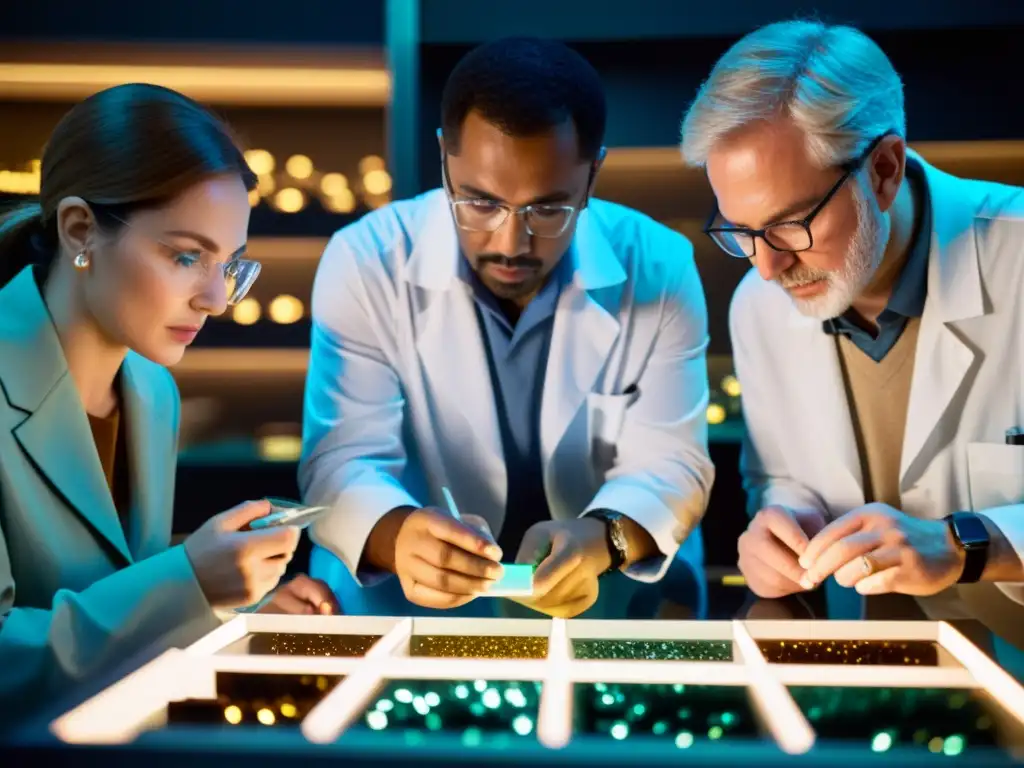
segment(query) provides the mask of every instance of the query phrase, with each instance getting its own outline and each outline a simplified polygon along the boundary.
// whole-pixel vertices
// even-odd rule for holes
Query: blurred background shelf
[[[609,105],[608,156],[598,182],[596,195],[638,209],[691,239],[709,310],[710,442],[717,478],[704,528],[709,565],[734,566],[736,537],[746,521],[738,471],[742,394],[733,375],[727,320],[732,293],[750,265],[724,257],[700,231],[714,201],[703,171],[686,168],[677,148],[680,117],[718,56],[742,34],[763,22],[806,15],[857,25],[877,39],[904,78],[910,142],[928,161],[953,174],[1024,186],[1024,108],[1015,67],[1024,33],[1024,2],[941,0],[798,0],[700,5],[672,0],[633,0],[629,3],[589,0],[524,0],[479,11],[459,0],[306,0],[288,5],[257,3],[241,7],[232,0],[178,0],[172,5],[149,4],[143,9],[127,0],[93,0],[91,4],[7,3],[0,26],[0,207],[38,191],[38,162],[46,137],[72,102],[114,82],[144,80],[174,86],[201,100],[232,123],[262,181],[253,199],[249,253],[263,264],[263,274],[245,303],[209,323],[174,372],[184,400],[175,529],[180,533],[192,530],[212,513],[250,497],[294,496],[310,326],[310,294],[319,259],[332,233],[390,200],[419,193],[440,183],[436,138],[441,88],[453,65],[473,44],[502,35],[529,34],[566,39],[593,63],[605,82]]]

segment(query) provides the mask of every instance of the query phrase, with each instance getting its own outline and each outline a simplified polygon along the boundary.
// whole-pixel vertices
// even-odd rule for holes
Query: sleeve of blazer
[[[698,527],[704,515],[715,473],[709,456],[706,413],[709,397],[706,351],[709,341],[706,302],[689,240],[661,225],[650,229],[642,245],[652,253],[644,262],[659,262],[664,266],[658,281],[664,297],[657,339],[637,386],[637,398],[625,410],[623,425],[617,448],[616,464],[583,514],[600,509],[610,509],[630,517],[651,535],[661,555],[635,564],[623,573],[639,581],[652,582],[662,579],[683,541]],[[644,284],[653,279],[648,275],[638,279],[638,295],[643,296]]]
[[[729,322],[735,372],[742,388],[742,404],[745,427],[740,459],[740,469],[744,489],[747,495],[747,512],[751,517],[764,506],[779,505],[793,509],[816,508],[828,514],[824,503],[816,493],[790,476],[785,454],[779,447],[785,445],[783,425],[777,423],[777,410],[772,406],[777,388],[772,386],[773,372],[767,368],[771,358],[758,352],[766,348],[769,340],[760,338],[765,325],[758,320],[756,309],[757,295],[752,282],[762,278],[751,270],[737,289],[730,307]]]
[[[404,398],[399,377],[383,352],[380,336],[384,320],[373,315],[361,261],[367,270],[383,269],[377,254],[363,254],[349,243],[345,229],[332,238],[320,263],[314,285],[312,303],[313,325],[304,406],[303,448],[298,480],[305,501],[334,507],[332,513],[320,519],[310,529],[311,540],[335,554],[360,584],[368,585],[386,576],[358,570],[364,548],[374,526],[390,510],[403,506],[421,507],[399,481],[407,460],[402,438]]]
[[[30,702],[40,702],[120,663],[150,647],[169,647],[187,644],[219,624],[201,590],[183,546],[177,546],[118,571],[78,592],[60,590],[54,595],[49,609],[15,607],[17,586],[12,575],[6,537],[0,515],[0,711],[10,708],[16,713]],[[176,390],[172,390],[175,429],[180,408]]]

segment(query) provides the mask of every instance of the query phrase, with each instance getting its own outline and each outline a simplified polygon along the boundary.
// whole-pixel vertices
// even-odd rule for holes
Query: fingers
[[[477,581],[493,581],[501,576],[502,570],[500,563],[473,554],[444,541],[425,537],[410,555],[414,559],[420,560],[436,569],[449,571]]]
[[[431,516],[427,523],[427,531],[433,537],[468,553],[473,553],[494,562],[500,562],[502,552],[498,546],[471,526],[443,514],[438,513]]]
[[[534,575],[534,598],[542,599],[561,582],[571,576],[582,564],[583,556],[568,534],[559,530],[552,539],[550,553],[538,567]]]
[[[217,517],[218,524],[221,530],[228,531],[239,531],[254,520],[265,516],[270,513],[271,505],[268,500],[247,501],[233,508],[221,513]]]
[[[773,535],[767,527],[753,526],[741,535],[738,545],[740,555],[751,555],[766,568],[785,577],[787,581],[797,584],[804,575],[804,570],[798,563],[796,553]]]
[[[496,540],[487,521],[483,517],[468,514],[462,516],[462,521],[470,526],[486,537],[490,542],[497,546]]]
[[[898,591],[900,570],[897,566],[877,572],[858,581],[855,587],[858,593],[864,595],[875,595],[892,593]]]
[[[573,618],[590,608],[596,601],[599,595],[599,586],[595,578],[592,583],[586,580],[573,577],[564,581],[543,599],[528,598],[515,600],[527,607],[553,617],[564,618]]]
[[[516,563],[536,565],[543,561],[549,555],[551,548],[551,531],[549,527],[543,524],[538,524],[528,529],[523,538],[516,559]]]
[[[442,568],[421,558],[412,557],[405,570],[406,576],[416,582],[439,592],[462,597],[473,597],[487,591],[494,583],[494,579],[475,578],[458,571]]]
[[[305,574],[299,574],[284,586],[281,591],[283,596],[293,597],[305,603],[310,608],[309,613],[317,613],[323,615],[340,614],[340,607],[333,592],[327,584],[320,580],[311,578]]]
[[[803,553],[808,545],[809,541],[808,537],[791,512],[781,506],[769,506],[759,511],[750,527],[765,529],[793,552],[799,555]]]
[[[301,534],[301,529],[290,526],[283,526],[276,528],[248,532],[241,532],[237,535],[244,538],[244,542],[250,552],[259,557],[266,558],[280,557],[285,556],[289,558],[296,548]]]
[[[861,531],[852,534],[833,543],[816,558],[806,572],[804,586],[808,588],[807,584],[816,585],[837,571],[848,565],[861,567],[860,557],[872,552],[880,546],[881,542],[878,533],[867,531]],[[844,587],[852,584],[843,584]]]
[[[818,509],[814,508],[800,508],[791,510],[792,515],[806,535],[810,539],[817,535],[826,525],[827,521],[824,514]]]
[[[826,549],[842,539],[859,531],[863,527],[864,521],[862,514],[851,511],[839,517],[824,527],[810,542],[801,554],[800,565],[806,569],[810,568]]]
[[[403,582],[403,590],[407,598],[412,602],[423,607],[441,609],[448,609],[462,606],[470,602],[474,598],[470,596],[460,596],[436,589],[413,580],[407,587]]]
[[[739,568],[752,592],[759,597],[768,599],[781,597],[805,591],[798,581],[790,578],[771,567],[763,561],[752,551],[741,553],[738,563]]]
[[[308,602],[282,589],[265,605],[258,610],[259,613],[264,613],[298,615],[311,615],[315,613],[314,607]]]
[[[847,587],[855,587],[868,578],[881,572],[892,569],[896,569],[903,563],[902,554],[899,548],[894,546],[882,546],[866,553],[870,567],[870,571],[866,571],[864,561],[861,556],[856,557],[836,571],[835,578],[840,585]]]

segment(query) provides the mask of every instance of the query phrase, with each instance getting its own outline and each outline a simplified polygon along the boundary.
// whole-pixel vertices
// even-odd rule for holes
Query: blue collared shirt
[[[504,523],[497,539],[508,561],[514,560],[526,530],[535,523],[551,519],[544,488],[540,442],[540,413],[547,360],[558,299],[571,268],[571,254],[566,253],[543,287],[524,309],[514,325],[509,321],[495,297],[472,271],[464,257],[459,265],[460,275],[472,288],[486,351],[506,465],[508,482]]]
[[[886,307],[878,317],[878,334],[874,335],[857,324],[846,315],[824,321],[825,333],[847,336],[855,345],[876,362],[880,362],[895,345],[905,328],[909,319],[922,316],[927,295],[927,276],[932,224],[932,207],[923,170],[914,160],[907,160],[907,180],[916,182],[918,189],[922,191],[921,202],[922,209],[919,224],[914,234],[907,260],[898,278]]]

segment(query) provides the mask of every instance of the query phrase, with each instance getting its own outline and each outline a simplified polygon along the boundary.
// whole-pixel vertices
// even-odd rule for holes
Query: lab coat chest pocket
[[[639,398],[639,392],[635,387],[622,394],[612,394],[590,393],[587,399],[587,421],[592,463],[597,474],[601,477],[614,466],[617,456],[617,445],[625,421],[628,408]]]
[[[972,508],[975,512],[987,508],[1024,502],[1024,445],[1014,445],[979,443],[969,443],[968,448],[968,468]]]

